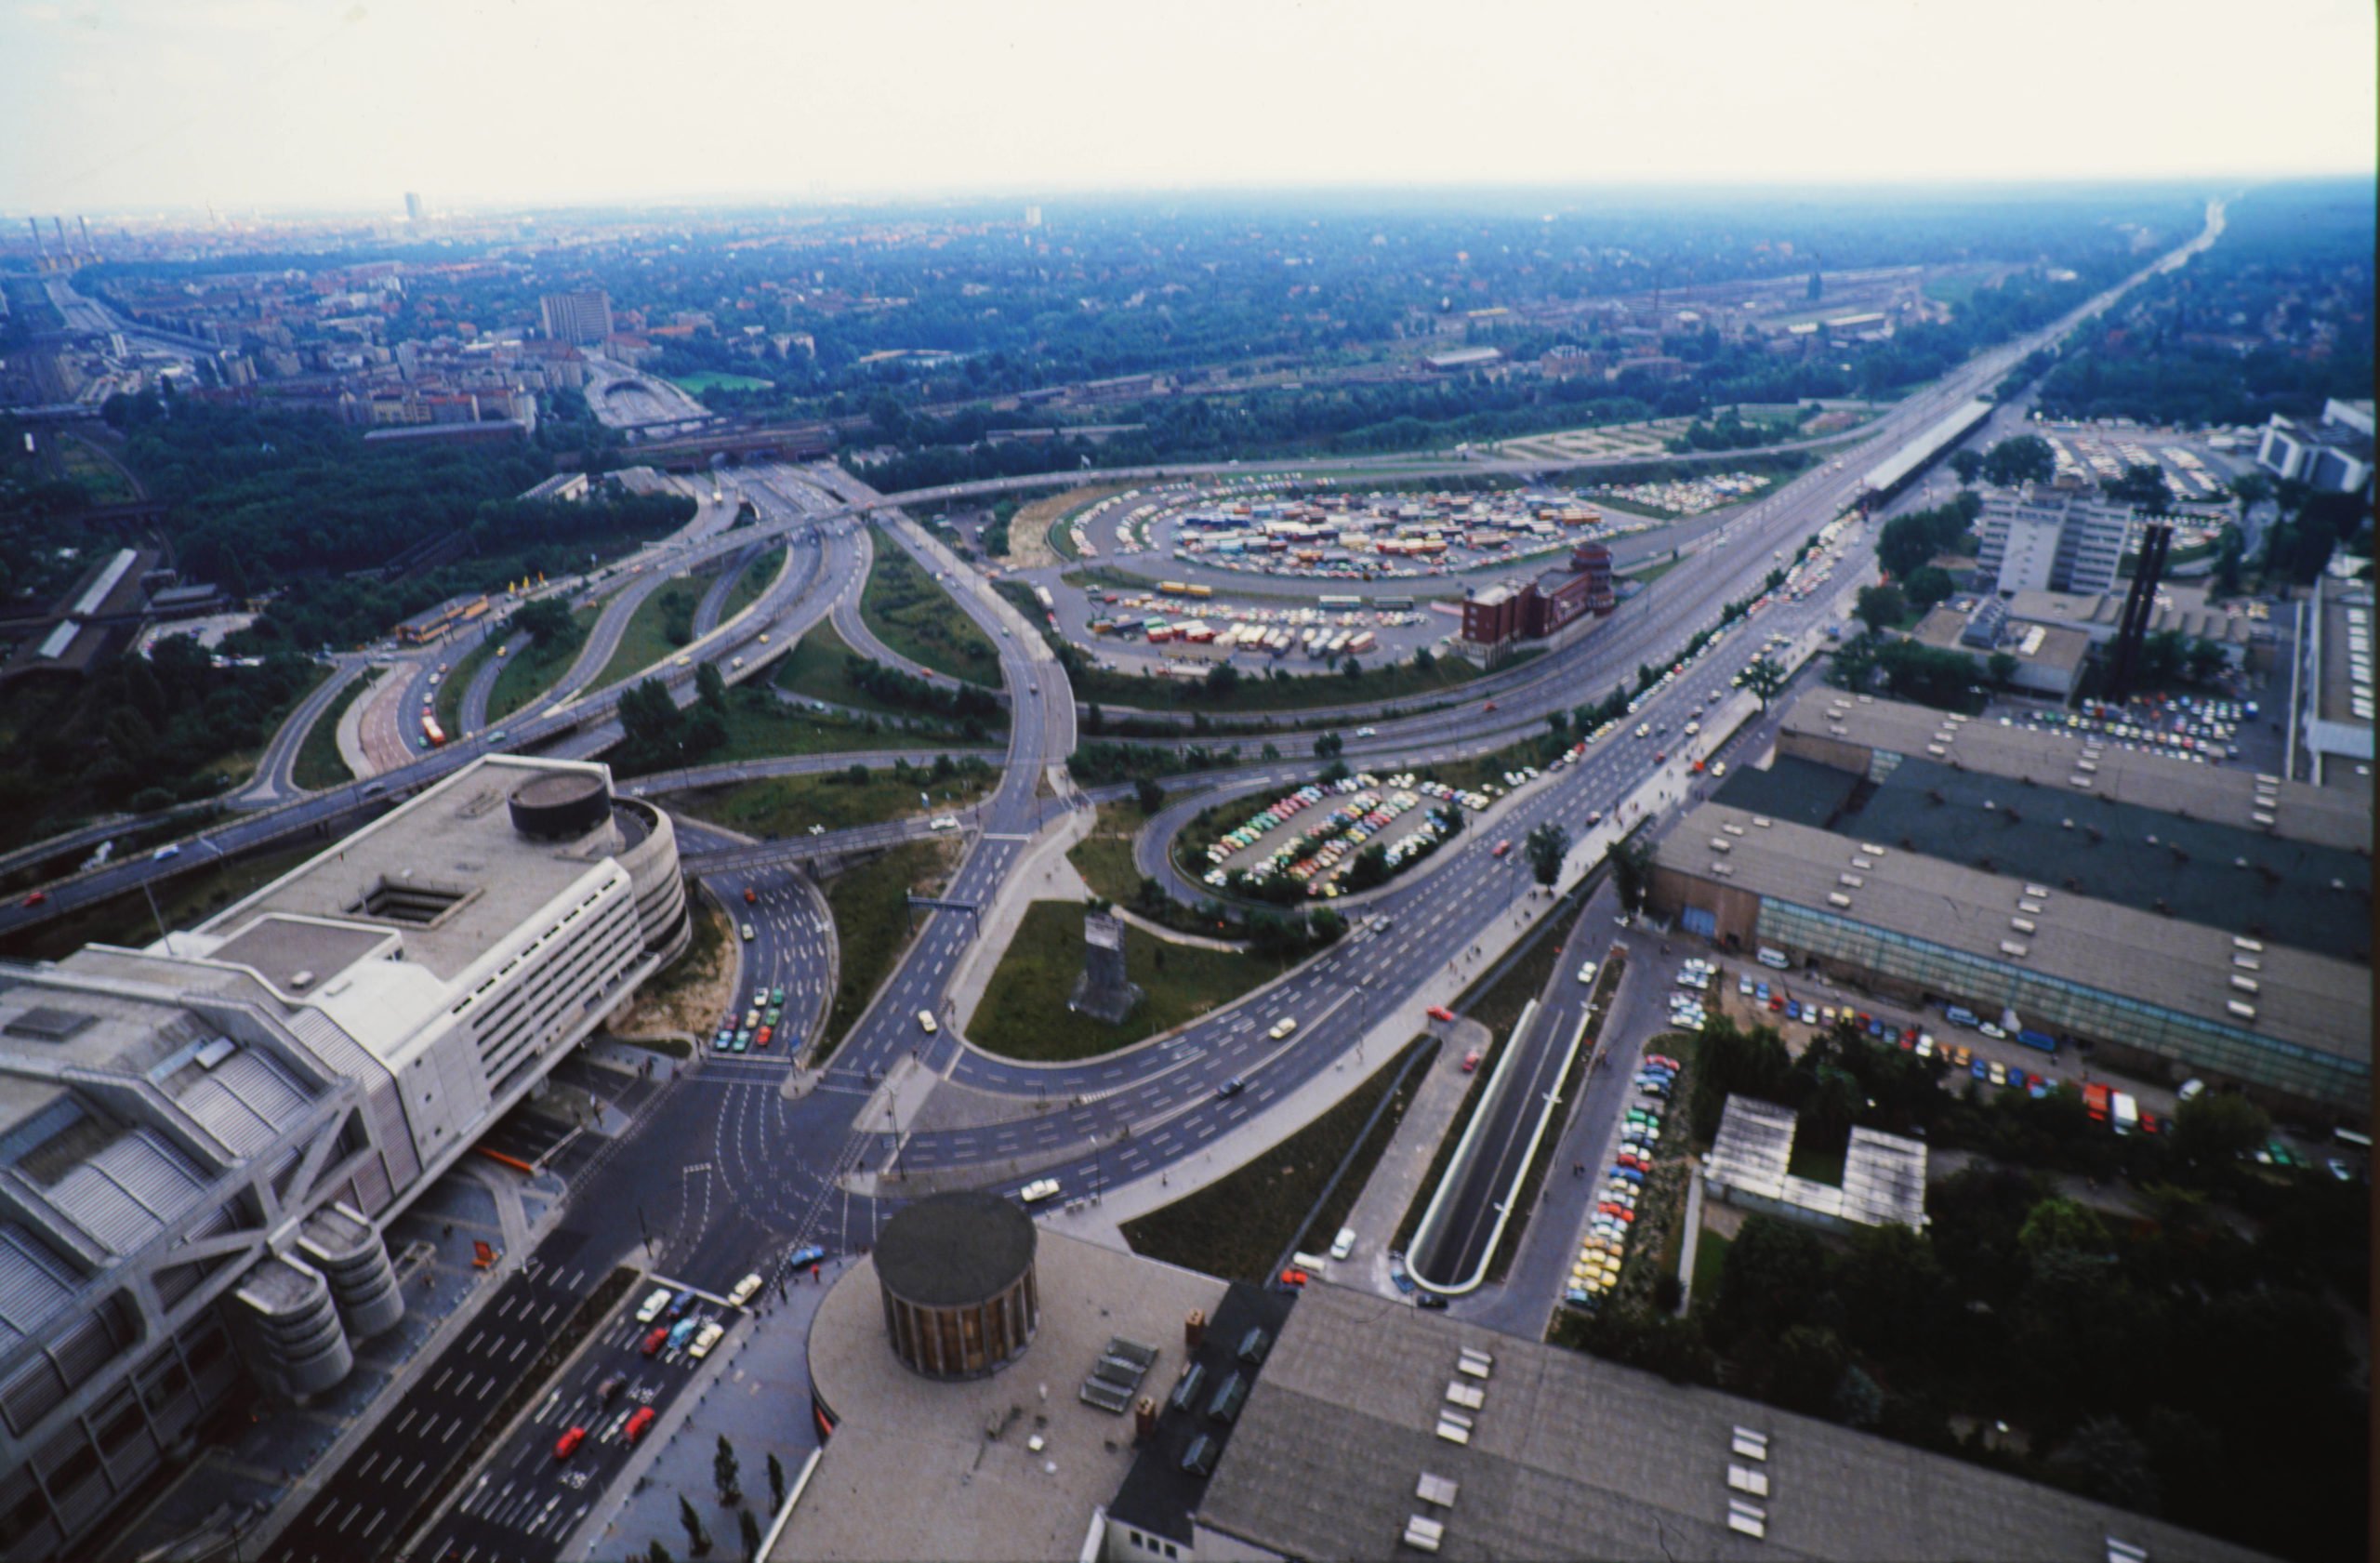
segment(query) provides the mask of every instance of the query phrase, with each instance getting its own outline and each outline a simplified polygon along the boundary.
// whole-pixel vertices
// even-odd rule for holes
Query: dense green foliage
[[[1878,537],[1878,559],[1884,572],[1897,579],[1906,579],[1940,553],[1971,551],[1975,547],[1968,531],[1981,512],[1982,498],[1971,491],[1963,491],[1942,506],[1909,512],[1886,521]]]

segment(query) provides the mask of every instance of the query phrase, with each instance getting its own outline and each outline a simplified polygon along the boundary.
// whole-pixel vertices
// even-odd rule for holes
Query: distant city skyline
[[[1391,0],[1276,7],[1234,0],[1197,15],[1062,0],[992,8],[904,3],[821,10],[715,0],[658,11],[625,1],[486,7],[456,0],[397,7],[232,0],[197,6],[39,0],[0,12],[13,89],[0,104],[0,210],[125,214],[157,209],[403,211],[405,191],[436,191],[438,207],[1007,192],[1036,201],[1064,192],[1228,187],[1899,183],[2055,179],[2208,179],[2370,171],[2375,138],[2373,8],[2338,0],[2273,0],[2263,6],[2012,3],[1981,13],[1850,0],[1787,7],[1711,0],[1658,7],[1513,4],[1456,12]]]

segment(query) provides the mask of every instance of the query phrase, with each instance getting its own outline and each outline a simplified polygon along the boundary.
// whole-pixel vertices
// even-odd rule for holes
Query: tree
[[[1525,839],[1525,850],[1537,882],[1550,888],[1557,882],[1569,845],[1568,832],[1559,823],[1549,820],[1534,828]]]
[[[1652,859],[1650,845],[1632,837],[1614,845],[1607,854],[1617,893],[1625,910],[1632,915],[1643,907],[1649,888]]]
[[[767,1473],[772,1498],[772,1510],[782,1509],[786,1499],[786,1473],[780,1459],[774,1451],[770,1451],[767,1460]]]
[[[558,642],[568,636],[573,627],[573,619],[566,603],[559,597],[547,597],[524,603],[512,614],[509,626],[514,631],[549,642]]]
[[[1782,691],[1786,682],[1785,674],[1776,662],[1764,656],[1753,660],[1744,671],[1742,687],[1755,696],[1761,709],[1765,711],[1770,700]]]
[[[2160,1512],[2160,1493],[2148,1449],[2121,1419],[2109,1416],[2085,1420],[2049,1457],[2050,1469],[2090,1496],[2148,1515]]]
[[[1165,794],[1164,787],[1154,777],[1145,775],[1136,778],[1134,785],[1136,801],[1144,816],[1153,816],[1163,808]]]
[[[1823,1414],[1831,1406],[1849,1363],[1849,1354],[1840,1337],[1831,1329],[1798,1324],[1785,1331],[1778,1343],[1771,1388],[1775,1400],[1790,1409],[1808,1414]]]
[[[869,778],[868,768],[863,763],[854,762],[846,768],[843,774],[846,784],[855,787],[865,786]]]
[[[1908,616],[1908,600],[1899,587],[1888,583],[1861,589],[1858,595],[1855,615],[1867,628],[1871,634],[1880,634],[1899,625]]]
[[[1341,670],[1345,677],[1352,680],[1360,677],[1362,670],[1361,663],[1358,658],[1351,656],[1344,659]]]
[[[713,1543],[690,1501],[681,1494],[680,1498],[680,1518],[681,1526],[686,1532],[691,1555],[696,1557],[707,1556]]]
[[[1952,453],[1948,462],[1963,485],[1973,486],[1985,462],[1982,454],[1972,449],[1962,449]]]
[[[762,1539],[762,1532],[757,1518],[749,1509],[746,1508],[738,1511],[738,1522],[745,1563],[757,1563]]]
[[[2215,596],[2227,597],[2238,594],[2241,589],[2241,574],[2244,551],[2244,542],[2240,527],[2227,525],[2218,537],[2212,584]]]
[[[2265,1144],[2272,1130],[2269,1115],[2246,1097],[2229,1093],[2206,1092],[2178,1106],[2174,1116],[2175,1146],[2190,1160],[2228,1163]]]
[[[2046,440],[2037,435],[2018,435],[1996,444],[1985,456],[1981,470],[1987,481],[1996,486],[2011,487],[2027,481],[2047,483],[2056,476],[2056,454]]]
[[[2054,1198],[2042,1200],[2030,1210],[2017,1234],[2018,1247],[2035,1261],[2055,1249],[2081,1254],[2095,1255],[2108,1252],[2109,1236],[2098,1216],[2090,1209],[2071,1199]]]
[[[1313,750],[1316,757],[1328,759],[1337,756],[1342,752],[1344,746],[1343,738],[1336,733],[1326,733],[1315,741]]]
[[[1241,679],[1240,671],[1235,664],[1225,662],[1213,665],[1208,670],[1203,681],[1203,688],[1209,697],[1218,700],[1227,699],[1236,691]]]
[[[2011,683],[2020,665],[2018,657],[2005,651],[1993,651],[1987,659],[1987,674],[1996,687],[2005,688]]]
[[[1911,603],[1920,609],[1929,609],[1950,597],[1957,588],[1948,572],[1937,566],[1928,565],[1911,574],[1904,585],[1904,591]]]
[[[659,1541],[655,1540],[650,1543],[645,1556],[646,1563],[674,1563],[674,1557]]]
[[[1816,302],[1822,298],[1823,291],[1822,274],[1819,270],[1814,269],[1810,273],[1805,288],[1805,301]]]
[[[2103,493],[2111,501],[2130,504],[2142,512],[2150,515],[2166,515],[2172,510],[2171,492],[2162,467],[2153,463],[2128,463],[2120,477],[2102,485]]]
[[[741,1498],[739,1462],[726,1435],[722,1434],[718,1437],[713,1464],[715,1486],[722,1503],[733,1503]]]
[[[704,661],[697,666],[695,680],[698,702],[701,706],[724,717],[727,708],[728,688],[723,675],[715,662]]]

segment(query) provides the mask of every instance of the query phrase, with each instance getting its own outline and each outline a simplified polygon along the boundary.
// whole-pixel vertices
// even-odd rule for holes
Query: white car
[[[705,1358],[723,1337],[725,1332],[724,1327],[716,1321],[705,1323],[695,1335],[687,1351],[688,1358],[697,1360]]]
[[[1020,1191],[1019,1198],[1025,1204],[1031,1205],[1055,1197],[1061,1191],[1058,1180],[1051,1178],[1045,1178],[1027,1183]]]
[[[954,816],[945,815],[932,818],[930,828],[934,831],[941,832],[959,829],[959,822]]]
[[[1273,1040],[1277,1040],[1286,1039],[1295,1031],[1299,1023],[1294,1017],[1284,1017],[1278,1021],[1269,1029],[1268,1036]]]
[[[938,1033],[938,1026],[934,1017],[930,1010],[921,1009],[917,1013],[918,1022],[924,1032],[930,1036]]]
[[[1337,1260],[1344,1260],[1350,1257],[1357,1237],[1354,1227],[1342,1227],[1338,1232],[1329,1251],[1330,1258]]]
[[[1593,984],[1598,969],[1596,962],[1591,960],[1586,962],[1578,970],[1577,980],[1581,985]]]
[[[1358,727],[1354,735],[1359,738],[1370,738],[1377,735],[1377,728],[1370,726]]]
[[[640,1324],[651,1324],[667,1309],[672,1294],[668,1289],[663,1288],[652,1291],[639,1308],[635,1318]]]
[[[762,1277],[759,1273],[747,1274],[729,1293],[729,1303],[739,1307],[747,1304],[760,1291],[763,1283]]]

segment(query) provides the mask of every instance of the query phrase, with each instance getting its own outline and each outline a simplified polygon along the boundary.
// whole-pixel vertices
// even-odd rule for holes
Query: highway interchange
[[[492,1406],[536,1364],[547,1340],[617,1264],[639,1264],[719,1301],[746,1272],[770,1273],[796,1245],[865,1246],[885,1211],[915,1189],[965,1185],[1015,1192],[1030,1180],[1056,1178],[1066,1201],[1179,1169],[1186,1187],[1230,1168],[1192,1168],[1245,1127],[1279,1138],[1268,1111],[1296,1098],[1301,1123],[1362,1079],[1342,1065],[1373,1037],[1381,1062],[1417,1027],[1406,1020],[1465,989],[1543,913],[1522,854],[1491,852],[1551,820],[1575,842],[1565,883],[1588,870],[1615,829],[1656,818],[1684,799],[1690,749],[1614,730],[1580,759],[1514,791],[1408,877],[1363,902],[1348,938],[1239,1002],[1125,1052],[1062,1066],[1018,1064],[973,1050],[947,1021],[950,986],[978,931],[963,911],[931,914],[824,1071],[796,1071],[786,1052],[705,1058],[656,1085],[629,1128],[576,1174],[565,1220],[496,1299],[535,1297],[489,1324],[515,1344],[472,1389]],[[727,479],[761,511],[757,526],[673,538],[641,555],[559,691],[509,719],[504,748],[592,755],[617,737],[609,714],[627,681],[590,691],[634,609],[621,604],[672,575],[785,541],[788,564],[748,610],[700,634],[689,658],[727,663],[769,632],[777,650],[826,617],[865,656],[879,653],[855,611],[872,545],[863,516],[937,576],[998,648],[1011,710],[999,786],[971,815],[964,854],[942,898],[987,909],[1048,824],[1095,801],[1066,777],[1077,717],[1062,668],[1035,626],[898,509],[1038,485],[1012,480],[881,497],[838,470],[774,468]],[[1692,556],[1572,646],[1475,684],[1451,708],[1378,722],[1375,736],[1346,741],[1349,764],[1379,771],[1489,751],[1659,666],[1857,501],[1864,472],[2131,285],[2125,283],[2047,329],[1988,353],[1884,415],[1844,457],[1818,467],[1707,531]],[[834,991],[833,928],[797,859],[832,850],[818,839],[748,846],[687,827],[688,866],[738,921],[752,921],[739,995],[782,985],[804,1039],[814,1036]],[[421,1379],[267,1556],[327,1558],[386,1555],[418,1525],[423,1437],[459,1409],[451,1387],[473,1351],[458,1342]],[[627,1454],[610,1442],[565,1467],[549,1458],[555,1421],[547,1415],[511,1432],[427,1538],[430,1556],[550,1556]],[[1771,599],[1630,718],[1679,733],[1691,708],[1732,700],[1727,679],[1771,637],[1810,653],[1872,559],[1872,536],[1851,526],[1821,589]],[[200,833],[184,853],[240,852],[268,841],[331,833],[485,750],[484,731],[348,787],[236,815]],[[1014,1107],[964,1127],[887,1132],[879,1080],[906,1068]],[[47,902],[0,910],[0,933],[124,891],[183,865],[139,856],[46,885]],[[628,1349],[617,1318],[603,1322],[553,1387],[575,1409]],[[1191,778],[1191,804],[1228,788],[1307,779],[1308,768],[1287,761]],[[435,654],[407,660],[400,710],[417,712]],[[686,1375],[647,1367],[654,1404],[665,1411]],[[691,666],[649,669],[691,699]],[[1531,1039],[1568,1039],[1555,1014]],[[1595,942],[1582,924],[1566,961]],[[756,762],[716,780],[774,772]]]

